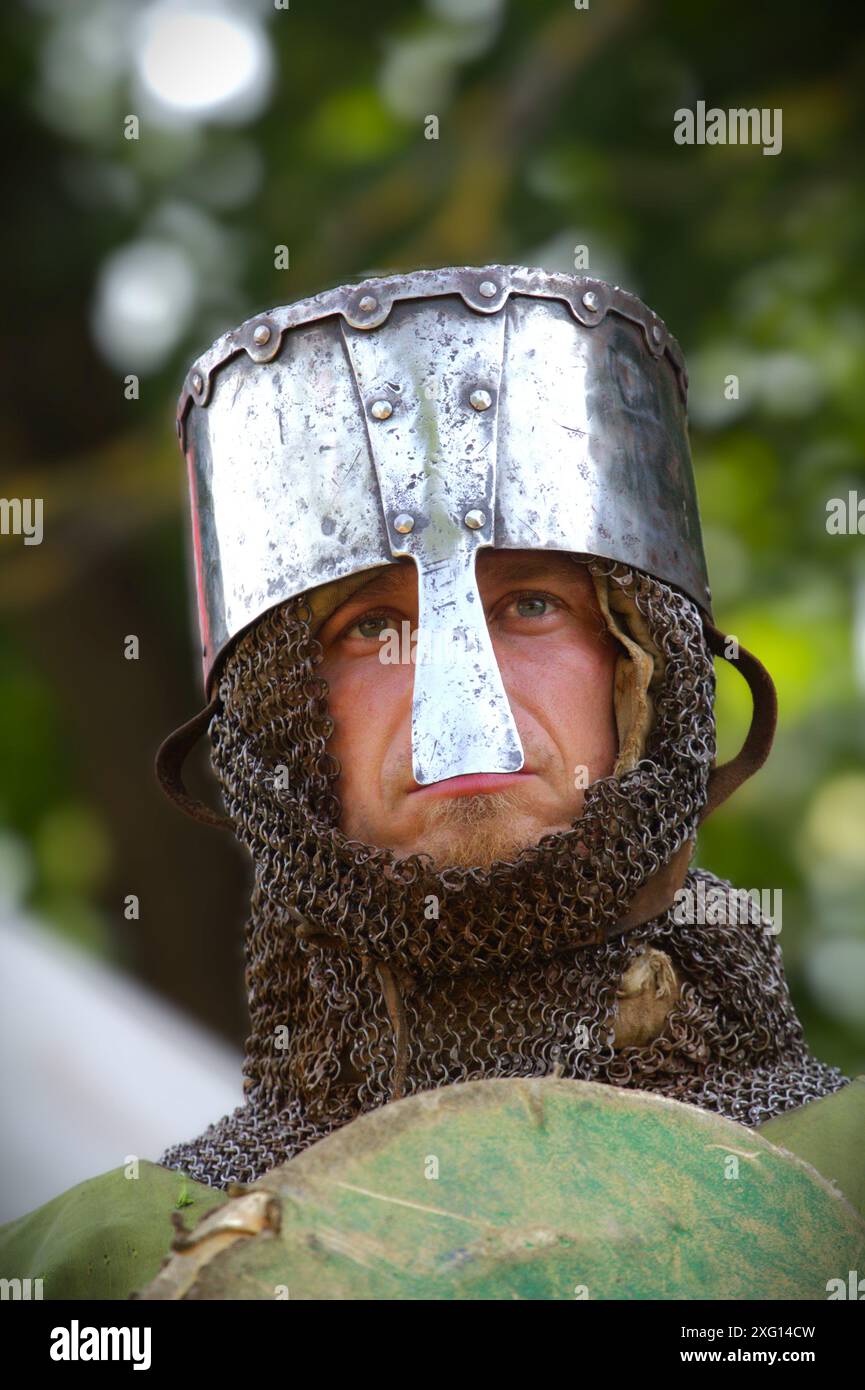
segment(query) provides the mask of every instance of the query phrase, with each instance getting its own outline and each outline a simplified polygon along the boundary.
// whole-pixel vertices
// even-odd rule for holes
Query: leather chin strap
[[[764,764],[772,746],[777,720],[777,695],[771,676],[759,660],[743,646],[724,634],[704,617],[703,624],[708,646],[713,654],[726,660],[744,677],[750,689],[753,705],[750,727],[741,749],[733,759],[712,768],[709,777],[707,801],[700,816],[700,824]],[[166,795],[186,814],[200,823],[233,832],[233,821],[187,793],[183,780],[183,764],[193,746],[206,731],[219,705],[215,695],[203,709],[167,737],[158,750],[155,767],[157,779]],[[665,866],[652,876],[637,892],[628,911],[608,936],[616,936],[660,915],[670,907],[683,884],[696,843],[690,838]],[[736,649],[734,656],[726,650],[731,645]]]

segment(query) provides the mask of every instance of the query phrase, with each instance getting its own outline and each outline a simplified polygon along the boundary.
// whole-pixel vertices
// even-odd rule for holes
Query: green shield
[[[484,1080],[417,1095],[364,1115],[235,1196],[184,1237],[143,1298],[248,1299],[826,1299],[832,1283],[865,1266],[865,1222],[839,1190],[807,1163],[745,1127],[689,1105],[637,1091],[553,1078]]]

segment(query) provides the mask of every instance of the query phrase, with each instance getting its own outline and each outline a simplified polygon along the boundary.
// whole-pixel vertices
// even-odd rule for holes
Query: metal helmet
[[[205,683],[211,694],[220,661],[234,639],[270,608],[312,588],[409,557],[418,568],[419,628],[412,722],[414,777],[422,785],[466,773],[518,771],[524,754],[493,652],[474,573],[480,547],[544,549],[603,557],[637,568],[685,592],[712,618],[686,424],[686,374],[680,348],[659,318],[633,295],[596,279],[515,266],[426,269],[349,284],[256,316],[222,337],[190,368],[178,406],[178,430],[189,468],[195,565]]]

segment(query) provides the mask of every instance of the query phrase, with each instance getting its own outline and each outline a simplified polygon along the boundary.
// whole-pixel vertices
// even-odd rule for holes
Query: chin
[[[453,867],[486,869],[496,862],[512,860],[524,847],[536,842],[547,830],[536,826],[532,817],[520,805],[519,797],[508,791],[497,794],[485,794],[444,800],[434,803],[433,814],[426,834],[422,836],[417,851],[430,854],[437,870]]]
[[[487,869],[497,862],[511,862],[524,849],[537,843],[547,835],[570,830],[581,812],[583,799],[581,794],[578,808],[558,808],[559,815],[551,817],[548,807],[528,807],[521,789],[510,787],[499,792],[430,800],[425,804],[423,821],[415,825],[413,837],[408,843],[403,839],[397,849],[395,840],[388,841],[398,861],[414,855],[427,855],[438,872],[451,868],[474,868]]]

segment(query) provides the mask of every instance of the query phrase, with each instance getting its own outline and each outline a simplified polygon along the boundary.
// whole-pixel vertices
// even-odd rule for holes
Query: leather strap
[[[736,668],[746,681],[751,692],[753,707],[752,717],[747,736],[738,754],[731,760],[713,769],[710,775],[707,801],[700,818],[701,823],[741,785],[764,764],[772,747],[777,721],[777,693],[769,672],[753,654],[735,641],[736,653],[728,655],[725,649],[733,640],[704,618],[704,629],[710,650]]]
[[[669,862],[648,879],[637,891],[626,914],[606,932],[606,940],[617,936],[662,914],[673,904],[677,893],[683,885],[695,847],[695,839],[689,839],[682,845]]]
[[[170,734],[159,747],[155,762],[156,775],[162,789],[181,811],[202,824],[233,831],[233,823],[229,817],[216,811],[201,801],[189,795],[183,781],[183,765],[191,749],[208,728],[211,720],[218,709],[218,697],[214,696],[212,700],[193,717]]]

